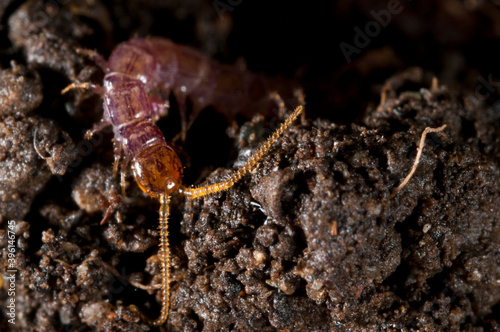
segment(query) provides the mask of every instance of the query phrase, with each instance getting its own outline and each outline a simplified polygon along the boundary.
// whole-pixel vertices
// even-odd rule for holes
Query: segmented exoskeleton
[[[176,45],[169,40],[158,38],[136,39],[118,45],[111,55],[107,63],[94,53],[94,58],[101,63],[106,73],[103,86],[86,83],[74,83],[63,91],[78,87],[91,88],[102,95],[104,100],[104,110],[103,119],[93,132],[109,124],[113,126],[116,162],[123,151],[131,163],[133,175],[140,188],[149,195],[160,200],[160,254],[162,269],[162,310],[159,318],[150,322],[154,325],[161,325],[168,318],[169,288],[170,281],[168,235],[167,225],[169,213],[169,195],[176,191],[189,198],[195,198],[228,189],[248,172],[256,167],[271,145],[298,116],[302,111],[302,106],[297,107],[291,115],[257,151],[243,167],[238,170],[225,181],[197,188],[188,188],[181,185],[182,165],[176,153],[167,143],[162,133],[154,122],[161,112],[159,92],[174,92],[181,105],[185,105],[186,97],[191,97],[194,115],[209,104],[226,114],[266,112],[277,105],[282,109],[284,104],[277,94],[272,94],[267,80],[262,76],[217,63],[191,48]],[[144,319],[150,320],[141,314]]]

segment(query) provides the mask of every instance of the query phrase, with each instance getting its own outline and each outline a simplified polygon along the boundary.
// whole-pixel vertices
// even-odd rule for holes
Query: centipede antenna
[[[155,326],[159,326],[164,324],[168,316],[169,310],[170,288],[170,252],[168,238],[168,219],[170,211],[169,204],[170,206],[170,199],[169,195],[160,195],[159,225],[160,235],[160,248],[159,253],[161,265],[162,284],[161,285],[161,301],[162,305],[160,315],[156,320],[152,320],[146,316],[133,304],[130,308],[140,316],[143,321]]]
[[[170,199],[169,195],[161,195],[160,198],[159,223],[160,235],[160,251],[161,271],[162,277],[161,298],[162,306],[160,316],[152,324],[156,326],[162,325],[167,319],[169,310],[170,286],[170,252],[168,238],[168,219],[170,211]]]
[[[303,109],[303,106],[298,106],[289,118],[283,123],[280,126],[266,142],[262,144],[259,148],[244,166],[239,169],[226,180],[221,182],[206,186],[195,188],[188,188],[182,185],[179,189],[179,193],[189,198],[193,199],[221,191],[226,190],[231,187],[245,175],[246,173],[255,169],[259,162],[269,149],[274,142],[280,137],[287,128],[301,113]]]

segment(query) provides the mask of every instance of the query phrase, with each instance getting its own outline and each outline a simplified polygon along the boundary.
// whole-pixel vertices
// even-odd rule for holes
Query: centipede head
[[[177,190],[181,184],[182,170],[182,165],[177,155],[173,149],[165,145],[149,146],[139,153],[132,161],[132,169],[133,175],[137,183],[142,190],[149,195],[156,198],[162,195],[168,195]]]

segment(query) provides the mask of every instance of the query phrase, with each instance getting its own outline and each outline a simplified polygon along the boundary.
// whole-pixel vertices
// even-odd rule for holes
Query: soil
[[[500,8],[494,1],[376,2],[355,1],[333,2],[305,8],[303,4],[232,1],[132,1],[114,2],[75,0],[49,2],[5,0],[0,1],[0,266],[0,330],[9,331],[500,331],[500,103],[499,92]],[[158,328],[145,325],[129,306],[136,305],[151,318],[159,314],[159,292],[152,288],[161,281],[158,255],[158,202],[142,193],[128,172],[122,182],[114,175],[112,133],[108,129],[86,141],[83,136],[102,115],[102,100],[92,92],[76,89],[62,96],[60,91],[71,82],[102,82],[102,69],[76,49],[95,49],[106,58],[119,42],[149,35],[161,36],[192,47],[223,63],[244,63],[252,70],[301,82],[306,96],[305,118],[296,121],[274,145],[256,170],[227,191],[191,201],[174,194],[171,201],[170,234],[172,275],[169,322]],[[256,109],[254,118],[230,121],[210,106],[196,118],[184,142],[178,140],[174,145],[185,166],[184,184],[213,183],[224,179],[242,165],[284,118],[279,114],[265,119]],[[158,122],[168,141],[181,131],[178,101],[171,96],[169,114]],[[394,192],[412,168],[424,128],[445,126],[444,131],[428,134],[415,174],[401,190]],[[378,33],[367,28],[391,8],[395,11]],[[8,303],[15,298],[15,325],[10,323]],[[9,243],[15,250],[15,265],[9,265]],[[347,58],[340,44],[357,48]]]

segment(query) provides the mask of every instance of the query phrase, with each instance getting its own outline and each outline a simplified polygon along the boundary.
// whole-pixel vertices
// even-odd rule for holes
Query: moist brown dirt
[[[454,11],[442,1],[427,5],[403,3],[405,10],[348,66],[343,59],[329,58],[315,48],[318,37],[307,26],[322,19],[333,35],[336,23],[350,30],[340,38],[351,42],[355,25],[363,28],[375,3],[355,1],[332,4],[333,8],[310,10],[241,3],[219,17],[215,2],[126,2],[112,4],[74,0],[68,2],[0,1],[0,47],[0,248],[1,252],[0,329],[4,331],[394,331],[500,331],[500,108],[497,86],[498,68],[491,53],[474,58],[467,50],[468,46],[480,51],[499,42],[500,9],[492,3],[453,2]],[[195,47],[224,62],[243,55],[250,68],[276,74],[292,75],[303,81],[307,100],[305,119],[296,121],[273,146],[256,171],[225,192],[190,201],[174,194],[171,203],[170,232],[172,276],[169,322],[157,329],[146,324],[129,308],[133,303],[152,318],[159,314],[159,293],[152,287],[161,282],[157,232],[158,202],[142,194],[127,171],[123,184],[113,170],[112,135],[108,129],[86,142],[82,136],[101,116],[101,99],[87,91],[75,90],[61,97],[60,90],[73,81],[102,81],[103,71],[75,48],[96,48],[106,57],[117,43],[134,35],[161,35]],[[176,149],[186,165],[185,182],[198,184],[218,182],[242,165],[283,119],[277,115],[267,120],[260,116],[229,124],[210,107],[193,123],[185,143],[177,142]],[[15,234],[16,271],[16,325],[8,324],[8,240],[9,230]],[[263,31],[261,49],[249,51],[242,26],[266,8],[256,32]],[[418,168],[408,184],[393,196],[394,190],[411,170],[423,130],[447,125],[443,132],[428,134]],[[169,140],[180,130],[177,103],[172,98],[170,114],[158,123]],[[274,32],[266,21],[289,28],[267,45]],[[405,49],[419,42],[416,57]],[[267,62],[259,58],[268,45]],[[292,42],[290,33],[304,43]],[[302,31],[283,16],[302,26]],[[459,34],[453,28],[460,21]]]

